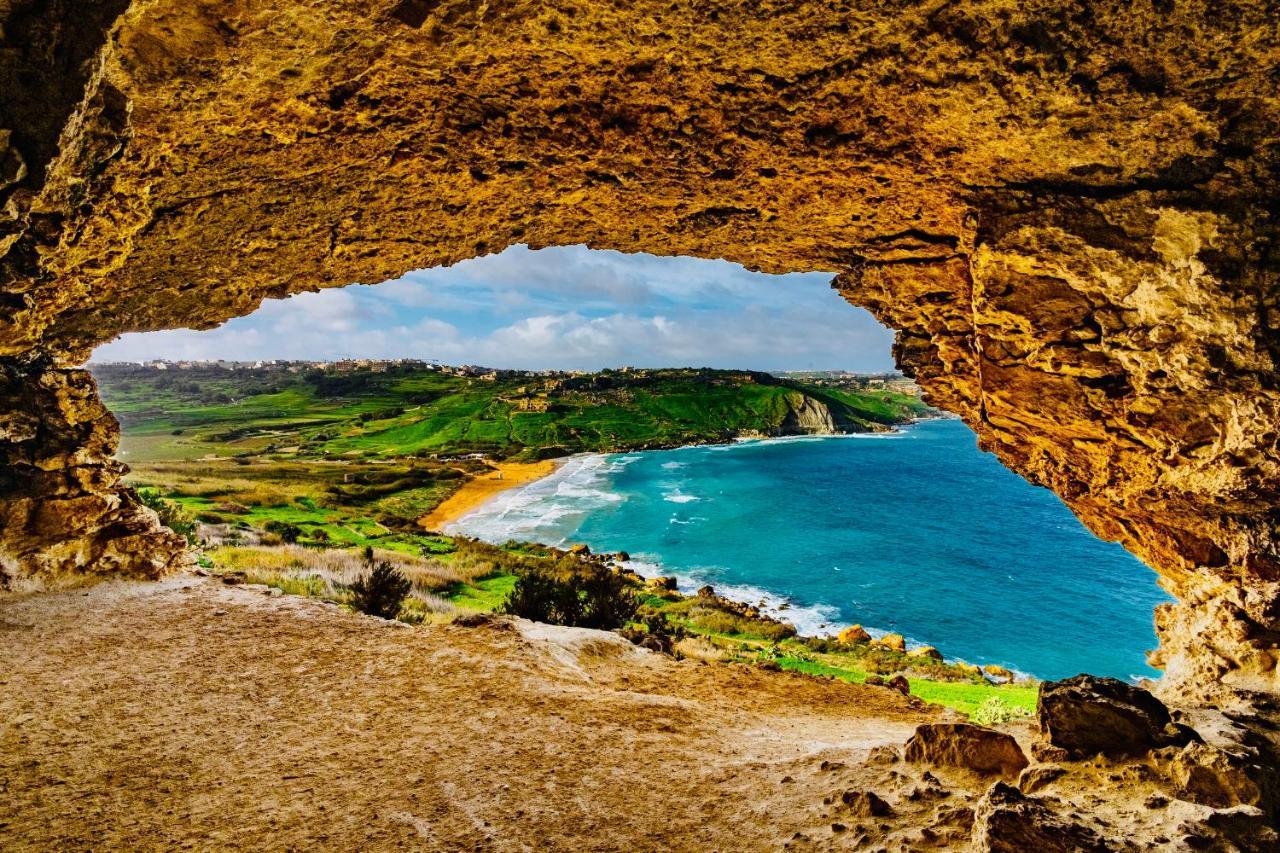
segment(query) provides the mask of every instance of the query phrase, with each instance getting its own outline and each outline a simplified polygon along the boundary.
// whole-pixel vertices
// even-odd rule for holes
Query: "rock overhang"
[[[0,16],[8,45],[39,31],[43,53],[11,51],[0,70],[24,84],[0,95],[0,135],[9,167],[0,183],[0,357],[6,575],[31,581],[90,573],[156,574],[182,559],[119,481],[114,425],[78,365],[95,345],[126,331],[212,326],[290,292],[387,279],[526,242],[726,258],[768,272],[839,270],[834,286],[899,331],[894,353],[936,405],[958,413],[1011,469],[1056,491],[1098,535],[1121,542],[1154,567],[1180,601],[1157,614],[1168,688],[1183,696],[1212,696],[1223,682],[1276,693],[1280,632],[1280,392],[1280,262],[1276,256],[1280,107],[1272,76],[1280,47],[1269,4],[1073,3],[642,4],[211,0],[92,3],[94,25],[75,25],[59,0],[24,0]]]

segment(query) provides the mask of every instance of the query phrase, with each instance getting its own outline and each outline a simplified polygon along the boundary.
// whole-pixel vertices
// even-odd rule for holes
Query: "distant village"
[[[500,369],[475,365],[447,365],[435,361],[419,359],[387,359],[345,358],[331,361],[283,360],[274,359],[249,361],[219,360],[165,360],[101,362],[94,363],[94,368],[142,368],[161,371],[206,370],[217,367],[224,370],[298,373],[320,371],[339,374],[366,371],[374,373],[424,371],[436,372],[446,375],[492,381],[525,378],[561,378],[613,373],[623,374],[644,373],[647,369],[628,366],[600,371]],[[826,371],[779,371],[773,375],[819,386],[888,390],[902,393],[917,394],[918,388],[913,380],[897,372],[881,373],[861,373],[838,370]]]
[[[407,371],[428,371],[455,376],[493,380],[521,377],[566,376],[586,375],[586,371],[532,371],[509,369],[498,369],[474,365],[453,366],[419,359],[373,359],[359,358],[324,361],[270,359],[253,361],[213,360],[162,360],[114,362],[95,362],[92,366],[102,368],[139,367],[157,370],[206,370],[210,368],[219,368],[227,370],[300,373],[318,370],[335,373],[349,373],[359,371],[382,373],[392,370]]]

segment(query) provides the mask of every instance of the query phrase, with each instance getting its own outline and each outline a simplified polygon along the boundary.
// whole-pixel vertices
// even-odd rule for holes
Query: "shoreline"
[[[479,509],[505,491],[526,486],[552,475],[574,458],[587,455],[598,456],[642,452],[668,451],[692,448],[726,446],[744,443],[762,443],[801,439],[845,438],[892,435],[923,421],[941,419],[930,416],[914,418],[877,430],[819,433],[798,433],[777,435],[741,433],[725,439],[667,445],[647,446],[622,450],[586,451],[531,463],[491,462],[493,469],[490,473],[467,479],[458,490],[417,521],[426,530],[442,532],[444,527]]]
[[[545,473],[527,476],[519,481],[511,480],[500,486],[471,486],[480,482],[492,484],[492,473],[468,480],[457,492],[420,521],[423,526],[430,527],[428,522],[441,518],[440,527],[430,528],[444,532],[443,528],[483,508],[506,492],[524,488],[561,471],[569,462],[586,457],[600,458],[631,453],[666,453],[687,449],[724,448],[818,440],[885,438],[900,436],[919,423],[940,418],[924,417],[902,422],[883,430],[823,433],[799,433],[783,435],[741,434],[731,438],[667,446],[578,453],[541,463],[494,463],[500,468],[513,465],[518,468],[554,463]],[[851,625],[820,612],[831,605],[800,605],[787,594],[774,592],[748,583],[722,584],[716,586],[727,599],[757,607],[770,617],[789,622],[800,615],[798,628],[808,636],[833,636]],[[633,557],[620,565],[646,579],[668,576],[677,577],[682,595],[691,595],[709,580]],[[549,547],[569,548],[573,542],[565,539],[558,542],[538,541]],[[930,645],[907,636],[907,642],[910,647]],[[894,632],[865,626],[875,636]],[[503,537],[482,537],[493,544]]]
[[[578,453],[536,463],[493,463],[497,470],[467,481],[458,491],[419,522],[424,527],[438,515],[444,518],[434,530],[445,532],[443,528],[482,508],[506,492],[524,488],[559,472],[574,459],[639,453],[670,452],[677,450],[781,443],[830,439],[885,438],[902,435],[923,422],[956,419],[944,417],[922,417],[896,424],[886,430],[784,435],[741,435],[727,440],[701,442],[665,447]],[[749,583],[717,583],[645,559],[638,554],[616,564],[645,581],[666,577],[676,579],[678,595],[693,597],[701,587],[713,583],[716,594],[728,601],[758,609],[764,617],[792,625],[800,638],[832,639],[851,624],[821,612],[831,606],[825,604],[805,605],[795,602],[788,594],[775,592]],[[899,630],[877,628],[862,624],[874,641],[887,634],[902,634],[908,651],[923,647],[938,648]],[[995,664],[1013,673],[1011,683],[1037,681],[1037,677],[1013,664]],[[946,666],[984,667],[944,653]],[[552,548],[569,548],[573,543],[564,539],[557,543],[542,541],[538,543]],[[495,479],[499,470],[507,474],[501,482]],[[481,537],[492,544],[498,543],[488,537]]]
[[[529,484],[555,473],[571,457],[562,457],[530,463],[496,462],[490,472],[465,480],[459,489],[425,515],[418,519],[418,524],[426,530],[440,532],[447,525],[478,509],[502,492]]]

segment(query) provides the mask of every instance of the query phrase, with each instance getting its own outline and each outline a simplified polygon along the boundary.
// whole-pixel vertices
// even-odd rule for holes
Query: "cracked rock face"
[[[1272,3],[1176,2],[721,3],[462,2],[458,0],[93,0],[10,0],[0,5],[0,78],[20,84],[0,86],[0,352],[9,385],[0,398],[0,454],[6,505],[0,555],[8,577],[49,581],[90,571],[152,574],[175,560],[176,545],[157,533],[158,557],[132,547],[151,521],[118,486],[113,420],[96,406],[91,381],[72,370],[98,344],[126,331],[213,326],[290,292],[386,279],[527,242],[725,258],[765,271],[831,270],[842,294],[899,330],[895,356],[938,406],[957,412],[1010,468],[1058,493],[1091,529],[1145,559],[1181,601],[1157,613],[1166,690],[1187,697],[1213,695],[1221,684],[1275,693],[1280,619],[1280,458],[1278,190],[1280,106],[1274,71],[1280,50]]]

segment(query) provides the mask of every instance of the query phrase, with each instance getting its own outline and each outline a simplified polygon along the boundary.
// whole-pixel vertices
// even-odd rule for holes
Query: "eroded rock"
[[[1066,771],[1062,766],[1055,764],[1042,764],[1025,768],[1019,776],[1017,786],[1021,792],[1028,795],[1040,790],[1063,776]]]
[[[974,810],[973,850],[984,853],[1105,853],[1114,849],[1090,829],[1061,816],[1044,800],[1024,796],[1016,787],[997,781],[978,802]]]
[[[905,652],[906,648],[905,643],[905,639],[901,633],[889,633],[873,640],[873,643],[898,652]]]
[[[1197,737],[1193,731],[1174,722],[1166,706],[1148,691],[1112,678],[1079,675],[1062,681],[1043,683],[1037,705],[1037,714],[1042,733],[1050,745],[1063,751],[1065,757],[1079,759],[1101,754],[1116,756],[1139,755],[1161,746],[1186,744]]]
[[[871,635],[860,625],[855,624],[840,631],[836,638],[838,642],[848,645],[855,645],[868,643],[871,639]]]
[[[904,747],[903,757],[905,761],[965,769],[983,775],[999,775],[1014,778],[1030,763],[1014,738],[1008,734],[966,723],[936,723],[920,725]]]
[[[1177,753],[1169,764],[1169,772],[1178,797],[1192,802],[1217,808],[1229,808],[1242,805],[1257,806],[1264,804],[1263,791],[1257,780],[1262,770],[1215,747],[1202,743],[1191,743]],[[1270,808],[1272,803],[1265,803]]]
[[[841,795],[841,801],[851,814],[860,817],[883,817],[892,813],[892,806],[873,791],[848,790]]]

